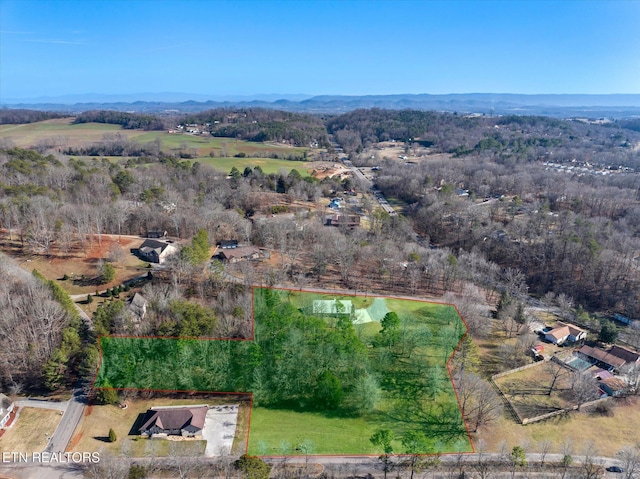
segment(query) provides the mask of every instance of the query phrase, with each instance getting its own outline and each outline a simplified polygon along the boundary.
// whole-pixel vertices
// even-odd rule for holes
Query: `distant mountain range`
[[[63,97],[20,100],[5,99],[0,106],[4,108],[21,108],[75,113],[95,109],[157,113],[174,112],[187,113],[222,107],[255,107],[314,113],[340,113],[360,108],[408,109],[450,111],[462,114],[539,115],[558,117],[606,117],[611,118],[640,117],[640,94],[587,95],[583,94],[542,94],[538,95],[481,93],[432,95],[428,94],[369,95],[363,96],[328,95],[314,96],[300,94],[288,95],[273,94],[242,96],[217,96],[180,93],[146,93],[126,95],[68,95]]]

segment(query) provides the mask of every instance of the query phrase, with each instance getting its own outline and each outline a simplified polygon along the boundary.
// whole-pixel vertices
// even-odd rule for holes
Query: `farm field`
[[[61,411],[27,407],[19,409],[19,415],[12,426],[4,433],[0,439],[0,451],[30,453],[43,451],[46,447],[48,443],[48,439],[54,432],[62,417]]]
[[[280,455],[283,449],[291,447],[291,454],[365,454],[375,454],[381,452],[368,439],[378,429],[390,429],[395,435],[394,446],[399,453],[402,435],[409,431],[422,431],[426,434],[425,453],[472,451],[471,445],[446,366],[447,362],[466,330],[455,309],[448,305],[379,297],[334,296],[325,294],[254,288],[255,340],[214,340],[208,339],[101,337],[102,360],[94,386],[102,388],[195,391],[246,392],[254,394],[249,450],[253,454]],[[334,304],[345,305],[347,310],[330,311]]]
[[[171,134],[165,131],[128,130],[116,125],[97,123],[72,124],[73,118],[65,118],[19,125],[0,125],[0,140],[9,138],[16,147],[34,147],[48,139],[59,147],[79,147],[93,144],[102,140],[105,134],[118,133],[137,143],[144,144],[159,142],[161,150],[171,154],[190,153],[194,160],[228,173],[234,166],[242,172],[246,166],[253,168],[259,165],[265,173],[277,173],[282,169],[286,170],[297,169],[303,176],[307,176],[312,169],[311,164],[305,161],[291,161],[287,157],[300,158],[309,153],[309,160],[313,158],[314,152],[307,148],[269,143],[252,142],[238,139],[182,134]],[[111,161],[126,162],[129,157],[104,156],[92,157],[72,155],[76,158],[86,160],[107,158]],[[245,157],[235,157],[241,154]],[[271,158],[272,155],[280,158]]]
[[[147,143],[159,140],[164,151],[191,149],[196,151],[198,157],[211,156],[217,157],[225,155],[231,156],[242,153],[249,157],[259,154],[264,155],[276,154],[280,156],[303,156],[307,148],[297,147],[267,143],[254,142],[231,138],[193,135],[177,133],[173,134],[162,131],[141,132],[135,137],[135,141],[141,143]]]
[[[210,405],[225,404],[229,401],[240,404],[236,434],[234,439],[232,453],[240,455],[246,452],[246,448],[249,407],[246,397],[240,402],[239,396],[229,397],[214,395],[195,394],[188,398],[181,399],[162,397],[151,399],[135,399],[125,400],[128,408],[124,409],[114,405],[86,406],[84,414],[68,446],[68,451],[95,451],[103,448],[114,454],[124,454],[134,457],[157,456],[166,456],[176,453],[180,455],[199,456],[204,453],[206,441],[200,440],[177,441],[157,440],[148,440],[132,430],[140,415],[145,413],[150,407],[206,404]],[[114,444],[107,441],[109,428],[113,429],[118,439]]]
[[[229,173],[234,166],[242,173],[246,167],[254,168],[258,165],[265,174],[278,173],[282,170],[289,172],[295,168],[303,177],[310,176],[309,173],[313,167],[311,163],[307,162],[268,158],[251,158],[221,157],[215,158],[207,157],[204,157],[193,160],[205,165],[210,166],[222,171]]]
[[[124,130],[118,125],[96,123],[72,124],[73,118],[64,118],[32,123],[15,125],[16,124],[0,125],[0,139],[10,139],[15,146],[23,148],[36,146],[40,142],[50,139],[56,140],[62,147],[71,146],[78,146],[99,141],[103,139],[104,134],[118,132],[131,139],[144,134],[142,130]]]

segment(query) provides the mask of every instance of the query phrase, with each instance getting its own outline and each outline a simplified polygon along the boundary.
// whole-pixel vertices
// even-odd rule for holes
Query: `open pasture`
[[[94,123],[72,124],[73,118],[64,118],[26,124],[12,125],[0,125],[0,140],[9,139],[15,146],[23,148],[34,147],[47,140],[51,140],[58,147],[64,148],[70,146],[77,147],[87,144],[91,144],[102,140],[105,134],[114,133],[121,133],[131,140],[145,133],[140,130],[126,130],[117,125]]]

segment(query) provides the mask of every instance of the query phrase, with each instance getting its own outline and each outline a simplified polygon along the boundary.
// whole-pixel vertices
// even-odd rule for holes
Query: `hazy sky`
[[[98,0],[0,0],[0,98],[7,99],[87,93],[117,94],[149,92],[182,92],[217,95],[272,93],[337,94],[446,93],[494,92],[504,93],[640,93],[640,0],[503,1],[375,1],[292,0],[288,1]]]

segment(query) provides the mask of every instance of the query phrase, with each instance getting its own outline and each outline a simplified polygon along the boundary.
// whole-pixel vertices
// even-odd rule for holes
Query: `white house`
[[[572,342],[576,342],[585,339],[587,332],[571,324],[566,324],[560,323],[557,327],[545,333],[545,339],[553,344],[560,345],[567,341]]]
[[[4,394],[0,393],[0,428],[3,428],[7,423],[9,419],[10,415],[14,408],[14,403]]]

